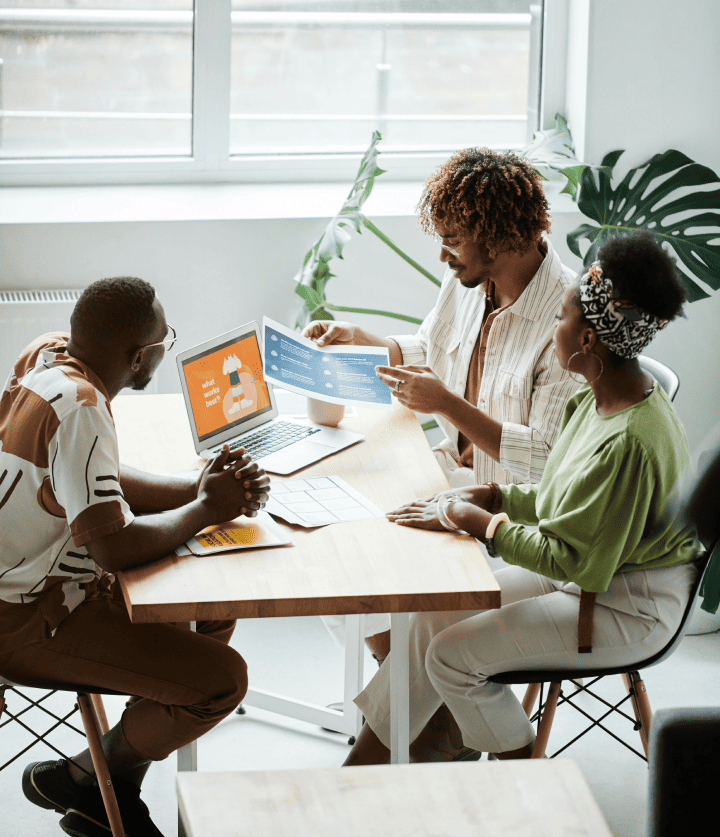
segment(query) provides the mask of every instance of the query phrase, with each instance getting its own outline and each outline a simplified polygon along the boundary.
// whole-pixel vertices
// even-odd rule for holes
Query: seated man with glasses
[[[452,487],[474,484],[539,483],[549,453],[557,437],[565,404],[578,386],[560,366],[553,350],[554,319],[564,292],[576,274],[563,265],[544,235],[551,229],[541,178],[530,163],[511,153],[500,154],[480,147],[457,152],[427,179],[417,208],[421,228],[440,244],[440,260],[447,265],[437,302],[415,334],[381,338],[348,322],[320,321],[310,323],[302,333],[320,345],[341,344],[384,346],[389,349],[390,367],[378,367],[378,376],[389,385],[400,402],[417,412],[434,414],[446,436],[434,451]],[[389,649],[389,631],[367,638],[374,655],[383,658]],[[323,617],[336,636],[340,617]]]
[[[110,403],[123,387],[143,390],[176,338],[151,285],[139,279],[120,278],[97,281],[84,290],[71,315],[71,334],[53,333],[41,336],[22,352],[5,386],[0,404],[0,674],[11,680],[27,678],[82,684],[133,695],[118,724],[101,738],[127,834],[159,835],[138,792],[148,766],[207,732],[238,705],[247,690],[247,670],[243,658],[228,645],[235,621],[197,623],[197,634],[174,624],[131,624],[112,573],[161,558],[208,525],[221,523],[243,514],[254,516],[267,500],[268,478],[242,449],[232,453],[226,448],[194,477],[152,476],[121,465]],[[32,803],[64,814],[60,827],[75,836],[110,832],[88,749],[72,759],[28,764],[23,777],[23,792]]]

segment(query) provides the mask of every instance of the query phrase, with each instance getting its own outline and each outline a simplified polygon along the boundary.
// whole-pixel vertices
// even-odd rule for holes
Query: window
[[[192,180],[330,179],[349,176],[376,128],[383,134],[384,161],[399,178],[426,175],[430,159],[442,159],[455,149],[473,145],[520,148],[537,128],[543,3],[511,0],[195,0],[6,0],[0,11],[0,183],[79,182],[134,182]]]
[[[192,106],[193,30],[192,0],[169,3],[156,0],[126,0],[122,3],[62,0],[25,0],[0,10],[0,57],[3,61],[0,92],[2,133],[0,149],[4,158],[186,156],[192,154]]]

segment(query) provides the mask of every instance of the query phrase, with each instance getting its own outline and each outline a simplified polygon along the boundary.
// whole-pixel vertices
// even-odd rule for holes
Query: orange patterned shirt
[[[65,617],[84,601],[108,589],[113,578],[97,566],[85,546],[91,540],[121,530],[135,519],[120,488],[117,438],[107,393],[100,379],[83,363],[65,353],[68,334],[54,333],[43,335],[27,347],[17,361],[0,399],[0,600],[14,604],[37,604],[50,631],[54,632]]]

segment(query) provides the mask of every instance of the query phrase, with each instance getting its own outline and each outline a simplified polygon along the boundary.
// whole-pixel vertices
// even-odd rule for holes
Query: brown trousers
[[[197,622],[197,633],[173,624],[132,624],[122,601],[103,596],[80,605],[61,623],[54,636],[38,639],[36,631],[32,641],[22,643],[23,623],[36,622],[33,605],[14,605],[1,602],[0,641],[0,674],[11,680],[24,676],[96,686],[143,698],[124,711],[121,719],[123,732],[129,745],[143,758],[160,761],[182,746],[198,738],[233,711],[247,692],[247,669],[244,659],[228,645],[235,626],[235,621]]]

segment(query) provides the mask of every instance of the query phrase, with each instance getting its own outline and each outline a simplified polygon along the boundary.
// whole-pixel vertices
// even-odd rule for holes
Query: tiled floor
[[[251,679],[255,686],[323,704],[342,697],[342,652],[332,642],[318,618],[251,620],[240,622],[232,643],[248,661]],[[244,716],[232,715],[202,739],[199,745],[199,770],[241,770],[339,766],[349,750],[345,736],[327,733],[313,726],[250,708]],[[594,730],[565,753],[577,760],[615,837],[644,837],[648,770],[641,760],[604,734]],[[674,706],[717,705],[720,676],[720,633],[686,637],[677,653],[663,664],[644,672],[652,709]],[[26,762],[53,757],[39,747],[0,773],[0,833],[9,837],[47,837],[60,834],[57,814],[37,809],[25,800],[20,789],[20,776]],[[175,760],[174,756],[152,768],[145,782],[143,794],[161,831],[168,836],[176,834]],[[25,734],[13,725],[0,729],[0,764],[24,745]],[[577,724],[569,710],[558,710],[550,745],[570,739]],[[121,698],[106,698],[111,724],[118,718],[122,708]],[[607,699],[624,694],[619,678],[602,689]],[[81,748],[69,732],[61,734],[55,742],[73,751]],[[55,707],[67,711],[72,697],[60,695]],[[366,669],[370,676],[376,663],[368,656]],[[20,709],[18,698],[9,697],[12,709]]]

